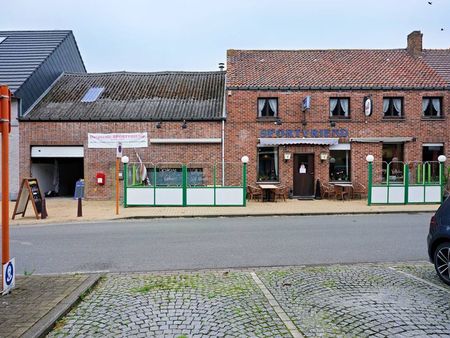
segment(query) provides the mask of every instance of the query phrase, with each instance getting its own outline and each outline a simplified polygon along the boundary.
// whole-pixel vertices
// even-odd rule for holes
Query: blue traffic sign
[[[14,267],[11,261],[7,264],[7,265],[5,273],[5,285],[9,287],[13,281],[14,277]]]

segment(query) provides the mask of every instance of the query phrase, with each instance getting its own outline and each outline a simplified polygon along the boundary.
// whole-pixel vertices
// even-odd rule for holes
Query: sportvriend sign
[[[340,137],[345,138],[349,136],[348,129],[340,128],[342,129],[264,129],[260,130],[259,138],[270,138],[274,137],[279,138],[303,138],[301,137],[310,138],[338,138]]]
[[[147,132],[142,133],[118,133],[98,134],[88,133],[88,148],[112,148],[116,149],[119,143],[122,145],[122,148],[139,148],[148,147],[148,141]]]

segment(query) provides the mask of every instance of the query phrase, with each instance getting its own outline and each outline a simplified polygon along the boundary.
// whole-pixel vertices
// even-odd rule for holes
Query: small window
[[[329,181],[351,181],[350,172],[351,174],[350,165],[350,151],[346,150],[330,150],[329,169]]]
[[[422,108],[423,116],[429,118],[441,118],[442,116],[442,98],[440,97],[424,97],[422,101]]]
[[[89,102],[95,102],[104,90],[106,88],[102,87],[93,87],[89,89],[84,96],[81,101],[82,102],[88,103]]]
[[[2,43],[6,38],[7,37],[0,37],[0,43]]]
[[[279,181],[278,170],[278,148],[272,147],[262,147],[258,149],[258,181],[262,182],[267,181]]]
[[[403,116],[403,98],[397,97],[392,97],[386,98],[387,97],[383,98],[383,116],[386,118],[402,118]]]
[[[349,98],[330,98],[330,117],[333,118],[349,118],[350,114]]]
[[[278,114],[278,99],[276,98],[259,98],[258,101],[258,117],[276,117]]]
[[[404,144],[402,143],[394,143],[396,144],[383,143],[382,150],[382,180],[385,181],[387,180],[387,176],[389,175],[389,181],[393,183],[402,183],[404,178],[404,164],[403,166]],[[390,164],[389,173],[387,171],[387,165]]]

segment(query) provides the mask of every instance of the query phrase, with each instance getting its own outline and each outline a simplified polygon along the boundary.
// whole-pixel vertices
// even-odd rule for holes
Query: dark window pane
[[[350,172],[351,174],[350,159],[350,152],[345,150],[336,150],[330,151],[329,170],[329,177],[330,181],[351,181],[351,177]]]
[[[263,148],[258,148],[258,181],[278,181],[278,148],[271,148],[265,147]]]

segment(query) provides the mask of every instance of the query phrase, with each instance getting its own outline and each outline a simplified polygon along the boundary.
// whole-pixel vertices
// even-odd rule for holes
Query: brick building
[[[168,163],[212,162],[218,163],[222,162],[223,147],[222,137],[224,106],[225,71],[214,72],[112,73],[88,74],[65,74],[50,88],[48,92],[21,120],[20,128],[21,138],[20,147],[21,177],[36,176],[44,191],[57,190],[60,195],[73,195],[75,180],[84,177],[86,186],[86,197],[94,199],[111,199],[114,195],[114,176],[116,152],[116,144],[96,146],[92,140],[99,135],[109,137],[121,137],[127,133],[145,135],[144,148],[130,148],[124,143],[124,153],[133,162],[137,161],[136,152],[146,164],[163,162]],[[96,175],[100,171],[107,176],[104,185],[97,184]]]
[[[249,156],[248,183],[265,182],[281,183],[291,190],[294,197],[312,197],[315,193],[316,179],[322,182],[367,182],[367,170],[366,155],[371,154],[375,156],[375,169],[381,178],[385,174],[386,162],[436,161],[439,154],[448,154],[449,141],[450,83],[450,49],[430,50],[422,49],[422,34],[416,30],[409,35],[406,49],[379,50],[228,50],[227,57],[225,153],[228,161],[236,160],[244,154]],[[400,179],[402,174],[400,168],[390,173],[393,180]]]

